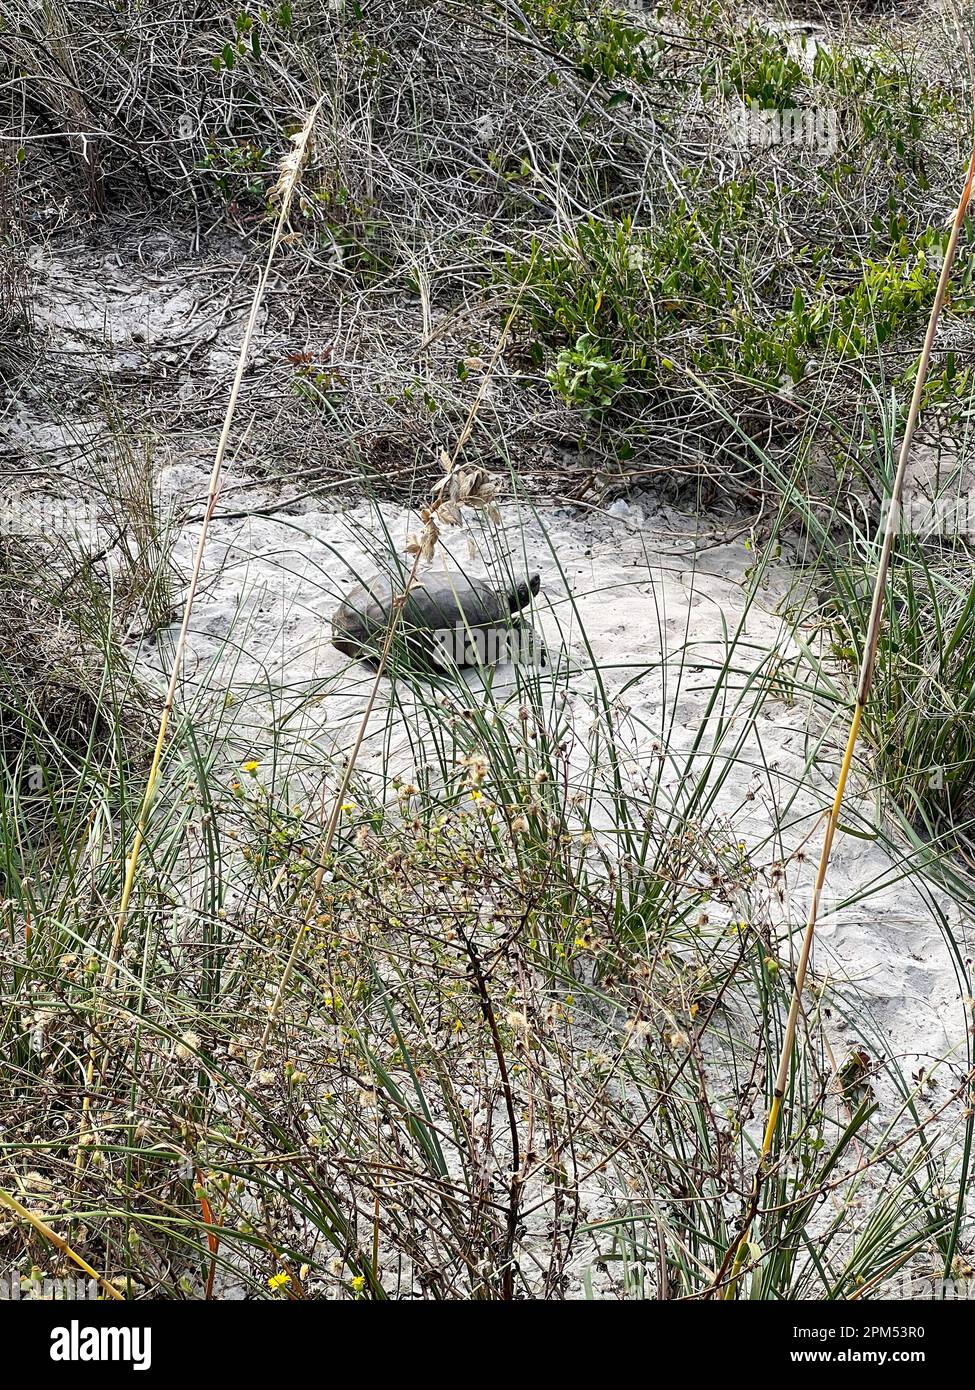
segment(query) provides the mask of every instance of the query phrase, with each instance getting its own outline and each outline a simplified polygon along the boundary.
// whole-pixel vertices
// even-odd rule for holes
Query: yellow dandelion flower
[[[270,1288],[276,1290],[285,1286],[290,1283],[290,1275],[286,1273],[282,1272],[269,1277],[268,1282]]]

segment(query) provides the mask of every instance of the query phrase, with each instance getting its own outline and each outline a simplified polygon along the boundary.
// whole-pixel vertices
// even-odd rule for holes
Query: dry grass
[[[780,910],[803,853],[783,854],[777,811],[760,846],[745,845],[718,808],[749,756],[764,768],[762,715],[771,700],[806,699],[811,730],[832,714],[822,669],[807,680],[794,655],[799,619],[759,658],[746,630],[787,519],[801,513],[822,565],[843,523],[837,492],[864,491],[862,461],[916,346],[911,330],[940,243],[930,241],[961,142],[962,61],[925,31],[923,57],[881,32],[883,59],[850,109],[881,124],[823,172],[777,148],[754,155],[755,200],[742,211],[713,92],[769,45],[730,9],[693,2],[645,22],[646,48],[602,5],[483,0],[300,6],[241,16],[217,1],[113,9],[88,1],[30,11],[0,33],[19,78],[15,135],[26,156],[7,167],[0,205],[70,267],[113,246],[142,282],[193,288],[175,342],[72,335],[51,313],[9,353],[13,390],[60,449],[17,444],[39,490],[101,488],[112,530],[104,552],[4,545],[0,575],[0,657],[11,675],[0,738],[0,1076],[6,1112],[1,1184],[129,1297],[548,1299],[870,1296],[901,1268],[939,1277],[966,1269],[972,1078],[967,1054],[906,1077],[855,995],[819,981],[792,1012],[800,1043],[786,1079],[786,1113],[754,1201],[753,1178],[792,996],[793,935]],[[496,477],[512,475],[522,494],[597,499],[641,479],[674,496],[745,502],[752,549],[742,622],[702,664],[691,637],[666,659],[668,709],[690,685],[709,693],[685,742],[632,720],[626,691],[657,671],[658,651],[614,695],[594,664],[581,699],[566,669],[519,671],[513,691],[419,680],[406,664],[391,665],[389,719],[423,756],[367,778],[322,728],[301,767],[279,710],[260,754],[240,763],[235,682],[182,663],[210,513],[247,514],[256,487],[278,508],[364,489],[428,500],[411,553],[418,568],[472,501],[491,530]],[[138,626],[161,634],[179,596],[157,492],[158,453],[210,473],[188,518],[196,548],[161,717],[134,681],[122,641]],[[811,358],[783,385],[800,291],[851,330],[849,357]],[[69,1257],[16,1213],[0,1230],[5,1267],[67,1274]],[[269,198],[278,163],[313,105],[318,133],[291,214]],[[632,248],[689,255],[697,279],[670,298],[649,278],[629,294]],[[735,339],[743,321],[754,361],[702,374],[699,352]],[[927,418],[965,428],[942,355],[943,389]],[[300,694],[323,708],[355,678],[349,670]],[[722,1263],[748,1218],[754,1239],[729,1280]],[[812,458],[825,469],[824,497],[795,488]],[[857,1046],[833,1059],[836,1015],[851,1019]],[[576,313],[610,326],[589,357]],[[841,316],[860,289],[876,332]],[[921,134],[897,149],[915,117],[915,89],[927,100]],[[0,297],[8,320],[25,283],[17,270]],[[738,319],[706,298],[729,281]],[[971,285],[960,285],[951,310],[966,328]],[[963,912],[974,898],[961,873],[951,885]],[[225,454],[234,461],[234,495],[220,492]],[[702,241],[668,241],[694,220]]]
[[[37,547],[6,539],[0,541],[0,659],[5,674],[0,710],[0,747],[5,767],[25,775],[30,766],[42,772],[48,756],[78,756],[95,743],[106,741],[111,747],[119,734],[127,741],[133,758],[145,753],[150,726],[150,700],[129,677],[123,678],[124,665],[116,643],[108,657],[113,675],[107,679],[107,654],[98,630],[98,615],[89,611],[85,622],[70,584],[80,582],[73,564],[60,571],[47,559],[39,576]]]

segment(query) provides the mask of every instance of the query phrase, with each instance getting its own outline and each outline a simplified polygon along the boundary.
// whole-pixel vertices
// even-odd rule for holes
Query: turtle
[[[407,595],[397,630],[399,645],[417,664],[445,669],[456,666],[491,665],[511,655],[512,630],[523,633],[526,626],[514,616],[540,591],[541,578],[537,572],[500,590],[484,579],[470,577],[458,571],[435,571],[415,581]],[[381,574],[349,591],[332,617],[332,644],[345,655],[377,664],[385,640],[394,596],[402,592],[403,581]]]

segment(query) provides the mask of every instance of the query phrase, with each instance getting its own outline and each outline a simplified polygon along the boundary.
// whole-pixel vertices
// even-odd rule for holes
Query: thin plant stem
[[[123,1295],[110,1281],[100,1274],[62,1238],[55,1233],[44,1221],[5,1190],[0,1189],[0,1203],[16,1216],[30,1225],[35,1231],[98,1283],[99,1287],[114,1301],[124,1301]]]
[[[970,204],[975,173],[975,150],[973,146],[963,187],[951,229],[919,361],[886,516],[862,658],[847,741],[826,825],[810,906],[794,978],[791,1001],[773,1091],[773,1095],[756,1169],[749,1211],[739,1241],[730,1245],[713,1284],[719,1286],[733,1252],[730,1278],[722,1293],[726,1299],[735,1296],[738,1278],[748,1252],[752,1225],[757,1214],[764,1175],[783,1109],[806,976],[814,939],[821,896],[863,715],[872,685],[883,621],[886,586],[900,516],[905,479],[932,351],[961,232]]]
[[[145,839],[149,817],[160,779],[163,752],[182,667],[196,593],[198,589],[209,526],[215,510],[222,479],[224,461],[237,406],[239,394],[260,308],[265,296],[275,256],[284,234],[291,205],[309,149],[313,126],[321,105],[321,97],[310,111],[300,132],[293,138],[294,148],[282,165],[281,179],[273,192],[279,199],[279,209],[265,262],[257,283],[237,361],[228,403],[209,479],[207,502],[199,532],[182,617],[173,656],[153,754],[140,807],[135,834],[126,860],[123,887],[102,980],[102,999],[111,991],[124,935],[140,852]],[[101,1014],[100,1008],[90,1037],[76,1166],[79,1173],[83,1163],[83,1142],[88,1126],[97,1059],[97,1021]]]

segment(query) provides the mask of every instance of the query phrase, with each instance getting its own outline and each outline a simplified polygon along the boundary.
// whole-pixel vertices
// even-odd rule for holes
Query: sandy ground
[[[580,718],[590,717],[595,669],[613,694],[626,688],[622,735],[634,786],[655,745],[667,743],[671,760],[691,745],[713,691],[714,672],[747,605],[747,569],[755,559],[740,538],[725,543],[695,518],[648,507],[615,503],[616,516],[554,507],[528,516],[513,504],[504,508],[501,535],[455,537],[453,563],[489,575],[499,546],[511,553],[510,567],[539,569],[546,582],[534,608],[557,672],[545,679],[568,686],[570,705]],[[345,511],[304,511],[215,524],[206,549],[206,589],[195,613],[188,671],[206,671],[208,683],[237,689],[235,736],[241,756],[258,756],[285,733],[286,766],[314,762],[326,748],[340,755],[353,739],[373,679],[367,667],[346,660],[329,645],[329,615],[352,577],[375,572],[375,555],[416,531],[416,518],[398,507],[359,506]],[[930,1062],[960,1042],[965,1014],[935,913],[892,852],[876,840],[878,805],[862,767],[843,818],[859,835],[839,835],[814,967],[820,978],[855,982],[869,1007],[873,1024],[907,1063]],[[804,843],[811,858],[819,849],[818,816],[827,802],[843,720],[821,748],[823,710],[770,700],[756,716],[747,697],[730,718],[717,746],[718,759],[735,758],[711,812],[713,826],[746,845],[752,862],[764,868],[786,860]],[[409,780],[419,755],[409,711],[391,704],[385,681],[358,767],[378,782],[397,774]],[[782,559],[744,621],[739,661],[758,670],[769,653],[794,661],[798,651],[776,609],[792,590],[796,574]],[[798,927],[805,911],[811,864],[791,864],[785,904],[766,898],[762,909]],[[507,666],[495,678],[494,699],[518,698],[515,671]],[[957,935],[964,935],[957,907],[941,902]],[[479,697],[477,676],[470,678],[471,701]],[[179,542],[184,554],[193,532]]]
[[[667,748],[679,793],[679,760],[700,727],[729,638],[742,621],[755,554],[735,518],[703,519],[673,511],[646,497],[602,509],[505,503],[500,531],[452,535],[453,562],[473,573],[540,570],[544,586],[534,612],[554,657],[551,681],[562,683],[579,718],[591,717],[595,676],[627,707],[621,733],[633,779],[659,746]],[[234,757],[260,757],[273,744],[282,777],[310,775],[350,745],[373,680],[367,669],[345,659],[329,645],[329,618],[341,593],[417,530],[416,517],[397,505],[320,503],[286,481],[257,485],[232,467],[209,535],[185,670],[183,698],[204,719],[221,703]],[[907,1066],[951,1054],[962,1040],[967,1017],[928,889],[905,878],[905,869],[877,837],[879,806],[861,766],[843,819],[861,835],[840,834],[831,863],[829,910],[822,920],[815,960],[817,978],[856,984],[868,1009],[850,1026],[836,1013],[837,1045],[882,1036]],[[151,353],[154,370],[162,363],[177,397],[198,394],[201,351],[209,381],[229,373],[213,325],[234,331],[228,291],[197,291],[146,265],[90,264],[87,280],[77,265],[46,254],[35,261],[37,327],[56,358],[84,357],[90,376],[121,380]],[[747,696],[729,710],[716,755],[734,761],[711,810],[713,826],[743,844],[763,874],[804,844],[814,857],[844,721],[824,737],[827,712],[810,704],[767,701],[757,713]],[[10,457],[60,457],[60,502],[77,509],[86,504],[72,459],[96,436],[82,390],[68,419],[43,418],[26,397],[12,403],[2,422]],[[734,666],[747,675],[775,655],[794,671],[800,653],[779,610],[795,588],[798,573],[785,554],[771,568],[744,621]],[[174,539],[173,563],[187,573],[210,469],[198,442],[183,440],[179,449],[163,449],[159,482],[162,511],[183,517]],[[392,705],[384,685],[358,767],[378,784],[396,774],[409,777],[422,752],[408,702]],[[770,891],[762,909],[797,928],[806,912],[809,860],[790,865],[785,905]],[[169,644],[165,632],[157,644],[133,635],[130,643],[142,668],[156,679]],[[509,667],[498,673],[493,693],[498,701],[505,682],[517,701],[517,674]],[[967,931],[955,904],[938,903],[959,939]]]

